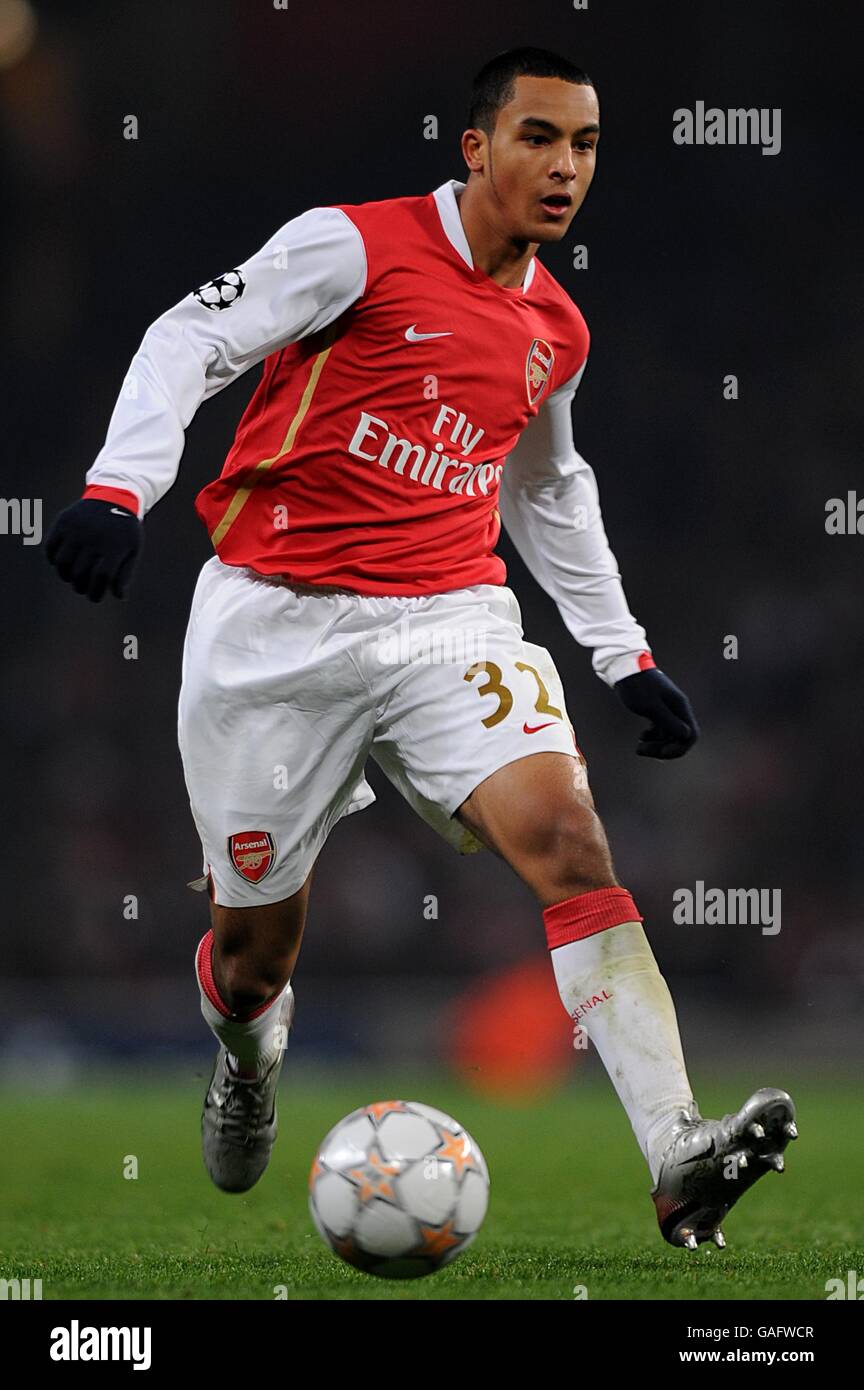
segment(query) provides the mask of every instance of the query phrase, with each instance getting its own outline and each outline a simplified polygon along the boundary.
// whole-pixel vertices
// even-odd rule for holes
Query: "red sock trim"
[[[625,922],[643,920],[629,891],[621,887],[605,887],[572,897],[544,909],[543,914],[549,950],[584,938]]]
[[[196,970],[200,985],[207,999],[222,1016],[238,1022],[249,1022],[257,1018],[269,1008],[281,994],[281,990],[250,1013],[242,1015],[231,1011],[221,997],[215,983],[212,967],[212,952],[214,937],[212,929],[202,938],[196,954]]]
[[[198,947],[196,958],[196,970],[200,985],[208,1001],[226,1018],[230,1017],[231,1012],[220,996],[213,977],[212,966],[212,947],[214,938],[211,928],[201,940]]]

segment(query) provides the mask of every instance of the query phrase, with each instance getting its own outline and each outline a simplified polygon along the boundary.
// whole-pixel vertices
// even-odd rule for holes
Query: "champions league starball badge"
[[[194,296],[207,310],[218,311],[228,309],[242,297],[246,287],[245,278],[240,270],[234,269],[204,284],[194,292]]]

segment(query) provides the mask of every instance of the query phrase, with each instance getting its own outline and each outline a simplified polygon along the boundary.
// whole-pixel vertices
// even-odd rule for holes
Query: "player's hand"
[[[655,668],[650,668],[619,680],[614,687],[626,707],[634,713],[649,719],[651,724],[641,735],[636,749],[637,755],[665,759],[679,758],[690,749],[699,737],[700,730],[689,701],[682,691],[661,671]]]
[[[62,579],[72,584],[74,590],[95,602],[101,601],[108,586],[117,598],[125,597],[134,563],[142,543],[143,525],[132,511],[103,500],[82,499],[61,512],[54,522],[45,543],[46,557],[56,568]]]

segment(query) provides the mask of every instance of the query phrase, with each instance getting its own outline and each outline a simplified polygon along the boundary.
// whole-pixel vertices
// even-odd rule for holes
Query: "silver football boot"
[[[289,983],[283,993],[276,1025],[281,1025],[280,1047],[270,1068],[258,1079],[245,1079],[236,1075],[228,1060],[228,1049],[221,1044],[202,1111],[202,1148],[205,1167],[215,1185],[226,1192],[245,1192],[257,1182],[266,1169],[277,1133],[276,1093],[284,1055],[284,1045],[292,1024],[295,1004],[293,992]]]
[[[760,1088],[737,1111],[718,1120],[703,1120],[695,1104],[683,1111],[663,1158],[657,1182],[651,1193],[662,1235],[671,1244],[696,1250],[698,1244],[712,1239],[722,1249],[726,1243],[720,1224],[733,1205],[766,1171],[784,1172],[783,1149],[798,1136],[794,1105],[787,1092],[774,1088]]]

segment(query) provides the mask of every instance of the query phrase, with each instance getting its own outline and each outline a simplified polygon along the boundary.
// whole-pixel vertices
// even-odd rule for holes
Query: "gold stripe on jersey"
[[[309,409],[321,373],[333,346],[332,341],[330,346],[320,352],[314,360],[308,381],[279,452],[274,456],[258,462],[255,466],[253,483],[236,490],[222,518],[209,537],[215,549],[220,544],[253,491],[257,477],[267,471],[272,465],[286,456],[293,447],[300,427]]]

